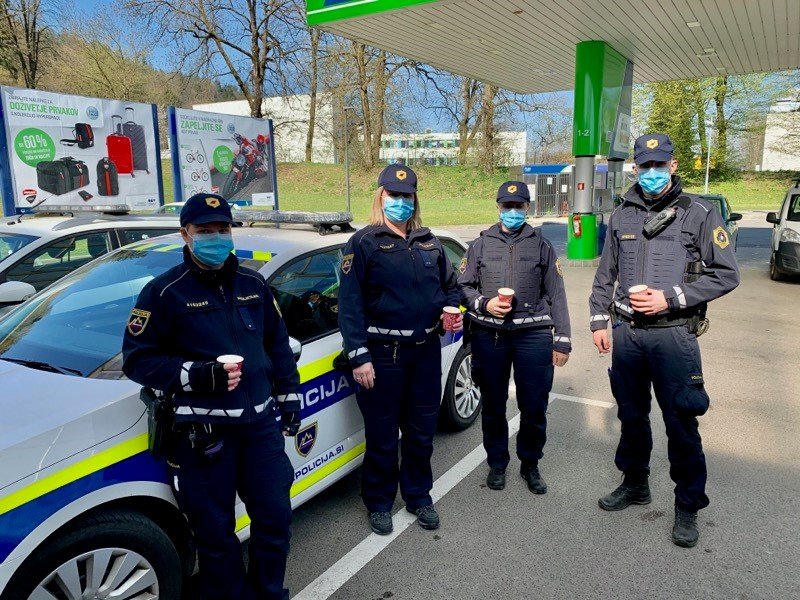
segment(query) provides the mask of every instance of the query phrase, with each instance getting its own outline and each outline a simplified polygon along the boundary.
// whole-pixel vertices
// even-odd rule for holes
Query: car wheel
[[[773,252],[771,256],[770,263],[770,271],[769,269],[770,278],[774,281],[780,281],[783,277],[777,265],[777,253]]]
[[[472,360],[470,346],[466,343],[458,351],[452,365],[446,382],[440,414],[442,423],[446,428],[457,431],[466,429],[476,420],[481,408],[481,394],[472,377]]]
[[[176,599],[181,598],[182,570],[179,554],[168,535],[151,520],[139,514],[125,511],[112,511],[89,517],[78,523],[58,538],[43,545],[17,572],[3,595],[2,599],[57,600],[81,600],[86,598],[132,600],[147,598]]]

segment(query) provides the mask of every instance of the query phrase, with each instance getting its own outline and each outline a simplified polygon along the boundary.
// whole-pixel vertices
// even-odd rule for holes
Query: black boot
[[[438,513],[432,505],[428,505],[411,511],[407,506],[406,510],[411,513],[416,515],[418,523],[423,529],[430,530],[437,530],[440,526],[440,519]]]
[[[608,511],[617,511],[622,510],[633,504],[644,505],[648,504],[652,501],[647,476],[635,478],[626,475],[622,484],[609,494],[599,499],[598,503],[601,508]]]
[[[679,546],[690,548],[696,546],[699,536],[699,532],[697,526],[697,512],[686,511],[676,506],[675,509],[675,519],[672,534],[672,539],[673,543]]]
[[[506,483],[506,477],[505,470],[491,467],[489,471],[486,481],[488,487],[493,490],[503,490]]]
[[[539,472],[537,464],[529,464],[523,463],[520,470],[521,477],[526,480],[529,489],[532,493],[539,494],[545,494],[547,491],[547,486]]]
[[[377,535],[389,535],[393,530],[392,516],[390,512],[382,511],[369,512],[369,520],[371,528]]]

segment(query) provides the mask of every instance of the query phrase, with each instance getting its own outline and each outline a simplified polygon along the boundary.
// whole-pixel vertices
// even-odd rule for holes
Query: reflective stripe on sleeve
[[[413,336],[414,330],[400,330],[392,329],[380,328],[373,326],[369,326],[367,330],[369,333],[373,333],[392,336],[399,337],[408,337]]]
[[[348,353],[348,358],[352,360],[353,359],[360,355],[368,353],[368,349],[364,347],[361,347]]]
[[[180,380],[182,390],[188,392],[192,391],[189,381],[189,371],[193,363],[190,361],[184,363],[181,367]]]
[[[673,289],[676,293],[680,308],[686,308],[687,305],[685,295],[682,289],[678,286],[674,286]]]
[[[589,322],[605,321],[609,321],[610,319],[610,315],[598,314],[594,315],[592,315]]]
[[[631,307],[618,301],[615,301],[614,303],[616,307],[628,313],[628,314],[633,315],[634,311]]]
[[[278,403],[290,402],[295,401],[300,402],[301,398],[299,394],[295,393],[289,393],[291,394],[278,395],[276,399]]]
[[[181,406],[176,409],[175,414],[180,415],[212,416],[219,417],[238,418],[242,416],[244,409],[210,409],[185,406]]]
[[[555,336],[554,338],[554,342],[567,343],[567,344],[571,343],[571,341],[569,337],[563,336]]]

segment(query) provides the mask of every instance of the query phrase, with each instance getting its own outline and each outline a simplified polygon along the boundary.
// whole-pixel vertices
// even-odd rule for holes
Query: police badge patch
[[[461,259],[461,260],[458,271],[463,274],[466,270],[468,261],[466,256]]]
[[[725,249],[730,243],[727,231],[721,226],[716,228],[713,232],[714,239],[714,243],[722,249]]]
[[[316,443],[318,429],[317,422],[314,422],[299,430],[295,438],[295,444],[297,453],[306,458]]]
[[[127,329],[130,334],[134,336],[140,335],[145,329],[148,323],[151,312],[134,308],[132,311],[127,324]]]
[[[205,199],[205,201],[208,206],[212,208],[217,208],[220,206],[220,202],[218,198],[209,197]]]
[[[343,274],[348,275],[352,267],[352,262],[354,255],[352,254],[347,254],[342,257],[341,269]]]

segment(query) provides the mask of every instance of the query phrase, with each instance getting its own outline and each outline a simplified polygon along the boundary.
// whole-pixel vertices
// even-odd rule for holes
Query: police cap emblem
[[[301,456],[306,457],[310,453],[314,446],[317,438],[318,428],[317,422],[313,422],[299,430],[295,438],[295,446],[297,451]]]
[[[724,227],[721,226],[714,229],[713,233],[714,243],[722,249],[726,248],[730,243],[729,239],[728,234]]]
[[[517,192],[518,188],[517,186],[512,184],[513,185],[509,185],[507,189],[508,193],[513,194],[514,194]]]
[[[217,208],[221,205],[219,199],[212,197],[208,197],[204,200],[208,206],[212,208]]]
[[[404,170],[397,170],[396,175],[397,179],[401,181],[405,180],[407,177],[407,172]]]
[[[651,139],[650,139],[646,142],[646,146],[650,149],[654,149],[658,147],[659,143],[657,139],[653,138]]]
[[[137,336],[143,333],[148,323],[151,313],[152,312],[134,308],[132,311],[127,324],[127,329],[130,334],[134,336]]]

